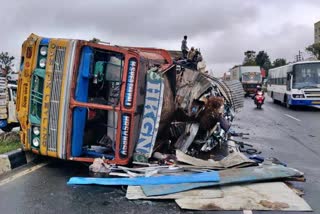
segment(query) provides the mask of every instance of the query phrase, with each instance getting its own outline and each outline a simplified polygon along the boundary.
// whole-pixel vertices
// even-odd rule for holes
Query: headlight
[[[304,95],[303,94],[299,95],[301,94],[293,94],[293,98],[304,98]]]
[[[40,130],[39,127],[35,127],[33,128],[33,132],[35,135],[39,135],[40,134]]]
[[[34,138],[32,141],[33,146],[38,147],[39,147],[40,143],[40,142],[39,138]]]
[[[40,58],[39,65],[41,68],[44,68],[46,64],[46,60],[47,59],[43,58],[41,60]]]
[[[40,53],[42,56],[46,56],[47,54],[47,50],[49,49],[45,46],[42,46],[40,49]]]

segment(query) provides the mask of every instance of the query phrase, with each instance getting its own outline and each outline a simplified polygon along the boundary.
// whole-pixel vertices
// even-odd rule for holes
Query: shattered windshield
[[[293,88],[299,88],[297,89],[308,88],[320,88],[320,63],[312,63],[308,64],[301,64],[295,65],[293,73]]]

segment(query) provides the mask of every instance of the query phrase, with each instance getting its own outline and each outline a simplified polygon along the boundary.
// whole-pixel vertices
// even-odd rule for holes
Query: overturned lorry
[[[21,125],[20,137],[24,149],[41,155],[76,161],[91,162],[98,157],[104,157],[105,162],[112,164],[126,165],[133,161],[146,162],[151,159],[155,152],[169,153],[175,148],[194,156],[208,155],[213,148],[227,140],[227,133],[234,115],[243,105],[242,88],[238,81],[224,82],[194,69],[182,60],[175,62],[166,50],[151,48],[112,46],[91,41],[45,38],[32,34],[22,45],[21,69],[18,83],[17,106],[17,115]]]

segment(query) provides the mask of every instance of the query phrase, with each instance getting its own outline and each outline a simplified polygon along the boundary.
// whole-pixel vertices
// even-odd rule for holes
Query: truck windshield
[[[120,86],[123,70],[124,60],[124,56],[118,53],[105,51],[104,50],[94,49],[92,68],[92,75],[89,79],[88,96],[88,102],[93,103],[108,105],[117,105],[119,101],[120,93]]]
[[[260,81],[261,76],[260,73],[254,72],[250,72],[252,73],[247,73],[243,74],[242,79],[242,81],[246,82],[247,81]]]
[[[320,88],[320,63],[311,63],[309,64],[301,64],[295,65],[293,73],[293,88],[301,89],[306,88]]]

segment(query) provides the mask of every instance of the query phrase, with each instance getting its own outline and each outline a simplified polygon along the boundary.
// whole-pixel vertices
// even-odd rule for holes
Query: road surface
[[[69,186],[65,184],[71,176],[88,176],[88,167],[81,163],[77,163],[61,161],[53,161],[48,164],[29,165],[15,170],[13,180],[8,180],[8,176],[0,178],[0,213],[8,214],[13,213],[107,213],[194,213],[180,210],[174,202],[168,201],[128,201],[125,197],[125,191],[119,187],[81,186]],[[320,172],[319,168],[320,160],[320,111],[313,108],[289,110],[282,106],[275,104],[268,98],[261,111],[254,108],[253,101],[246,97],[244,110],[237,115],[233,128],[242,132],[250,132],[249,138],[243,141],[253,144],[255,148],[262,151],[263,157],[275,157],[293,167],[306,173],[307,183],[297,183],[297,187],[303,189],[305,193],[304,197],[316,213],[320,213]],[[230,214],[243,212],[237,211],[213,212]],[[33,171],[25,174],[27,168]],[[266,212],[252,211],[256,214]],[[275,213],[291,213],[289,212],[271,212]],[[212,213],[210,212],[196,212],[200,213]]]

